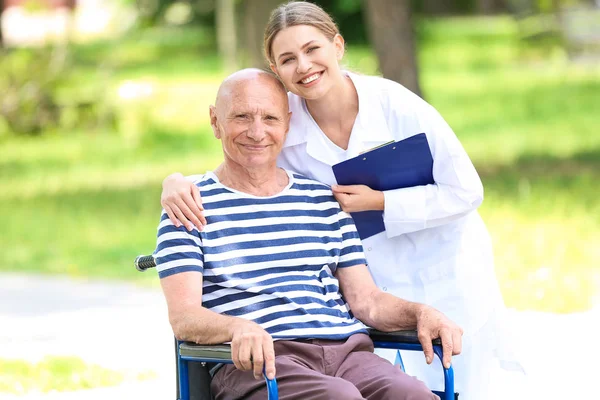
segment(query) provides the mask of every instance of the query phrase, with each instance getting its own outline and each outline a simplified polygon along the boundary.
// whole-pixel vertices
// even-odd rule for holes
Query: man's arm
[[[168,276],[161,279],[161,284],[168,306],[169,319],[175,336],[180,340],[190,341],[203,344],[219,344],[231,341],[232,358],[236,367],[241,370],[252,370],[256,379],[262,378],[263,362],[268,379],[273,379],[275,375],[275,358],[272,337],[256,323],[240,318],[222,315],[209,310],[202,306],[202,273],[195,271],[189,271]]]
[[[432,339],[438,338],[442,339],[443,355],[443,364],[447,369],[451,363],[451,356],[460,354],[462,346],[462,329],[446,317],[440,312],[429,306],[404,300],[380,290],[375,284],[365,264],[351,267],[337,269],[336,276],[339,280],[342,293],[354,316],[370,327],[387,332],[400,330],[417,329],[419,340],[423,348],[428,363],[432,363],[433,357]]]

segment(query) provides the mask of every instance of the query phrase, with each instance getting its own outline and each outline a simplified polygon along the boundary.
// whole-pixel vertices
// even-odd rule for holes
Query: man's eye
[[[266,119],[269,120],[277,120],[278,118],[274,116],[266,116]]]
[[[248,115],[246,114],[239,114],[235,116],[235,118],[240,119],[247,119],[248,117]]]

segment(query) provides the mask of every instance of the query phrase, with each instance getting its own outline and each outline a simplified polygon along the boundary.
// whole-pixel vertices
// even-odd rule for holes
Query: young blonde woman
[[[492,246],[485,226],[477,211],[483,199],[483,188],[479,177],[469,158],[450,127],[433,107],[399,84],[379,77],[358,75],[341,69],[339,63],[345,53],[344,41],[331,17],[316,5],[306,2],[291,2],[274,9],[265,32],[264,50],[272,70],[286,86],[292,115],[290,129],[278,161],[279,166],[331,185],[344,211],[384,210],[385,231],[363,241],[369,267],[378,286],[383,290],[408,300],[427,304],[440,310],[464,329],[462,354],[453,358],[457,389],[462,400],[482,400],[494,397],[487,392],[492,371],[497,366],[501,352],[500,319],[504,305],[494,272]],[[363,185],[337,186],[332,165],[356,156],[362,152],[392,140],[401,140],[422,132],[426,134],[434,160],[433,169],[434,184],[380,192]],[[198,189],[178,172],[165,179],[161,203],[174,223],[188,226],[205,224]],[[406,352],[402,354],[407,371],[422,380],[432,389],[442,389],[443,383],[438,367],[425,365],[422,354]],[[394,355],[382,354],[392,360]]]

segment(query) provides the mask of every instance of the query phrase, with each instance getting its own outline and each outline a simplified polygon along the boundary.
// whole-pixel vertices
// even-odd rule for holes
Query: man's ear
[[[217,139],[221,139],[221,136],[220,131],[218,125],[218,120],[217,116],[216,107],[212,105],[209,107],[210,119],[211,127],[212,127],[214,135]]]

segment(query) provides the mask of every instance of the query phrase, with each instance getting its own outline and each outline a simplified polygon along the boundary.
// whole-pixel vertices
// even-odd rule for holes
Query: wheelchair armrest
[[[230,345],[223,344],[219,345],[203,345],[190,342],[182,342],[178,345],[181,356],[188,358],[205,359],[209,359],[213,362],[231,362],[231,349]],[[373,329],[369,329],[369,335],[374,342],[386,342],[410,344],[420,344],[416,330],[412,330],[389,332],[384,332]],[[433,340],[433,345],[441,345],[441,340],[437,338]]]
[[[227,344],[215,345],[202,345],[191,342],[182,342],[178,344],[179,348],[178,361],[178,373],[179,377],[178,382],[179,387],[184,394],[180,398],[185,399],[189,399],[188,369],[187,365],[184,367],[180,360],[191,361],[196,361],[208,363],[220,363],[233,364],[231,356],[231,346]],[[267,387],[268,395],[267,399],[278,399],[278,389],[276,379],[268,379],[263,369],[263,374]],[[182,369],[186,378],[182,380]]]
[[[371,339],[375,342],[388,342],[399,343],[416,344],[420,344],[418,339],[418,335],[416,330],[410,330],[390,332],[385,332],[379,331],[375,329],[369,329],[369,334]],[[441,339],[437,338],[432,341],[433,345],[441,345]]]
[[[179,345],[179,352],[182,357],[188,359],[202,359],[211,362],[231,363],[231,349],[230,345],[223,344],[219,345],[203,345],[190,342],[181,342]]]

